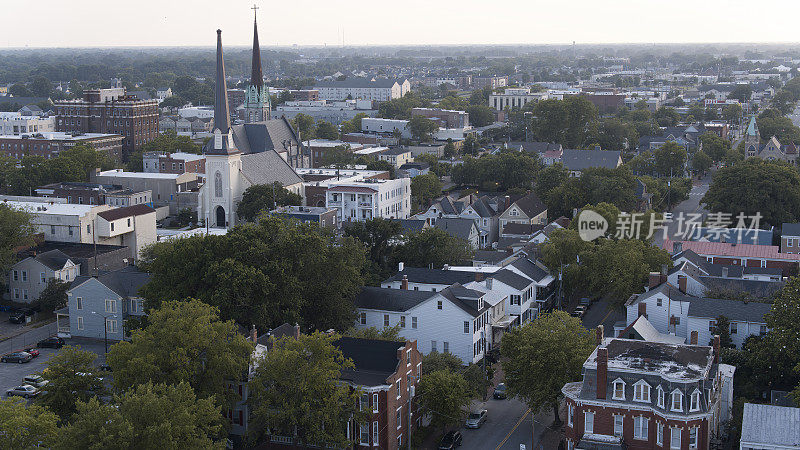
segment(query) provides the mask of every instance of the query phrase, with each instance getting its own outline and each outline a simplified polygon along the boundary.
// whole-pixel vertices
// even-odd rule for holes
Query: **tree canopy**
[[[319,225],[287,220],[277,217],[264,217],[256,223],[239,224],[223,236],[199,236],[156,244],[145,251],[143,267],[152,273],[151,281],[144,287],[142,293],[149,309],[156,307],[163,301],[195,298],[219,308],[222,319],[233,319],[246,326],[254,324],[260,329],[270,329],[287,322],[298,323],[306,329],[348,329],[354,318],[353,298],[363,284],[361,270],[365,264],[363,244],[351,238],[337,239]]]
[[[220,321],[217,309],[197,300],[183,301],[166,301],[157,309],[151,309],[145,329],[133,330],[130,341],[123,341],[111,347],[107,358],[114,375],[114,385],[119,392],[150,382],[174,385],[183,382],[188,383],[200,399],[215,397],[218,405],[230,405],[236,398],[234,392],[225,388],[226,382],[237,379],[247,370],[253,346],[238,330],[233,321]]]
[[[272,185],[260,184],[252,185],[244,191],[242,198],[237,207],[237,216],[251,222],[255,221],[262,212],[268,212],[279,206],[295,205],[301,205],[302,201],[302,197],[298,194],[289,191],[276,181]]]
[[[424,413],[429,413],[431,418],[431,425],[436,428],[441,428],[460,423],[465,415],[465,409],[469,404],[471,395],[466,381],[460,373],[445,369],[440,369],[428,373],[418,382],[419,396],[417,402],[422,409]]]
[[[741,163],[723,168],[716,172],[709,188],[702,200],[712,212],[721,212],[731,214],[734,222],[740,213],[750,217],[760,212],[764,223],[775,226],[800,220],[800,175],[794,167],[784,163],[765,161],[758,158],[751,158]],[[745,226],[750,225],[749,219]]]
[[[347,422],[353,419],[357,424],[364,422],[366,411],[357,410],[360,391],[340,382],[342,371],[354,368],[352,361],[344,357],[341,351],[333,343],[337,337],[317,332],[309,335],[301,334],[299,338],[285,337],[274,341],[271,349],[263,354],[257,362],[255,372],[249,383],[249,396],[247,401],[251,412],[251,419],[249,440],[254,443],[271,431],[278,435],[295,437],[297,444],[323,444],[341,448],[347,447],[349,443],[345,433]]]
[[[413,206],[415,211],[419,211],[427,206],[434,199],[441,195],[442,189],[442,184],[438,176],[432,173],[421,175],[419,175],[411,179],[411,190]]]
[[[21,246],[31,244],[35,228],[31,221],[31,216],[28,212],[16,209],[4,204],[0,203],[0,273],[8,274],[11,267],[17,261],[15,249]],[[7,278],[3,277],[3,285]]]
[[[541,168],[541,164],[538,158],[521,152],[505,151],[495,155],[485,155],[479,158],[465,157],[462,164],[454,166],[452,170],[452,182],[462,185],[473,186],[494,191],[505,191],[515,187],[527,189],[531,187],[534,180]]]
[[[104,392],[106,388],[97,373],[94,365],[97,355],[93,352],[81,350],[80,347],[65,346],[48,361],[47,370],[43,372],[43,377],[49,382],[47,386],[47,394],[38,398],[37,402],[46,407],[60,417],[62,421],[67,421],[75,411],[77,401],[85,401]]]
[[[0,401],[0,448],[26,450],[43,447],[50,448],[55,448],[58,443],[62,441],[61,431],[58,427],[58,416],[44,407],[34,404],[28,406],[26,401],[18,397],[11,397]]]
[[[427,267],[440,268],[447,264],[462,264],[471,260],[473,251],[469,243],[463,239],[455,237],[438,228],[429,228],[420,232],[410,234],[405,243],[398,250],[398,259],[413,267]]]
[[[596,345],[592,333],[583,327],[580,320],[561,311],[541,315],[532,322],[506,333],[501,343],[501,353],[506,359],[503,364],[509,394],[520,398],[530,407],[531,411],[539,411],[546,407],[552,406],[556,412],[555,416],[558,423],[558,399],[565,383],[580,381],[583,364]]]

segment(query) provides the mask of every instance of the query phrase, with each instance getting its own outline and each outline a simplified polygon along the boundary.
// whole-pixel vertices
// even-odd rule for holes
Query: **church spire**
[[[254,86],[260,93],[263,88],[263,75],[262,71],[260,49],[258,37],[257,20],[256,15],[258,7],[254,5],[252,9],[254,10],[254,28],[252,54],[252,63],[251,86]]]
[[[223,56],[221,35],[222,31],[217,29],[217,41],[215,91],[214,124],[215,131],[218,128],[222,134],[228,134],[230,127],[230,116],[229,112],[226,79]]]

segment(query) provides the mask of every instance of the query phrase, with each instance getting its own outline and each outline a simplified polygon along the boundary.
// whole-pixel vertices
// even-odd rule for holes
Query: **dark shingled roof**
[[[474,220],[466,218],[449,218],[443,217],[437,219],[434,225],[435,227],[440,229],[455,237],[460,238],[465,240],[469,240],[472,229],[474,226],[476,228]]]
[[[765,323],[764,317],[771,309],[771,303],[722,299],[694,297],[682,293],[674,286],[668,283],[664,283],[649,291],[641,294],[633,301],[643,300],[657,293],[668,295],[670,299],[689,303],[688,315],[692,317],[713,318],[723,315],[734,321],[758,323]],[[707,277],[703,277],[704,280],[711,279]]]
[[[783,237],[792,236],[796,236],[800,237],[800,223],[785,223],[782,225],[782,229],[781,233]]]
[[[372,339],[366,339],[350,337],[342,337],[332,343],[342,352],[344,357],[352,360],[355,367],[342,372],[341,379],[362,386],[375,386],[387,384],[387,379],[396,372],[399,362],[397,355],[397,350],[406,346],[405,342],[388,341]]]
[[[97,215],[108,221],[112,221],[127,217],[137,216],[156,212],[155,209],[147,205],[141,204],[131,206],[112,209],[98,213]]]
[[[534,262],[527,258],[519,258],[514,263],[510,264],[529,278],[535,281],[540,282],[549,275],[549,272],[542,266]]]
[[[532,192],[527,195],[516,200],[514,204],[518,206],[530,219],[546,211],[548,209],[535,193]]]
[[[522,276],[515,273],[508,269],[503,269],[491,275],[491,278],[495,279],[501,282],[518,290],[523,290],[527,288],[531,283],[531,281]]]
[[[420,291],[397,289],[393,289],[365,286],[357,295],[354,301],[355,306],[360,308],[402,312],[411,308],[438,294],[435,292]]]
[[[566,168],[571,171],[581,171],[588,168],[596,167],[612,169],[617,167],[620,156],[620,151],[596,150],[582,150],[564,149],[561,161]]]
[[[102,273],[97,278],[101,283],[119,295],[124,298],[134,297],[138,295],[139,290],[150,280],[151,274],[139,271],[135,266],[128,266],[120,270]],[[80,276],[73,281],[71,288],[79,286],[92,277]]]
[[[402,228],[404,232],[419,232],[423,230],[426,222],[425,220],[417,219],[388,219],[392,221],[399,223]]]
[[[404,267],[403,271],[398,272],[393,276],[383,282],[402,281],[403,276],[407,276],[409,282],[431,284],[450,285],[458,283],[465,284],[475,280],[474,274],[470,272],[424,268]]]
[[[527,236],[531,236],[540,230],[544,228],[544,225],[538,224],[509,223],[508,223],[503,227],[503,235],[512,235]]]
[[[483,262],[490,263],[497,263],[509,257],[509,253],[504,251],[488,250],[476,250],[473,257],[473,261]]]
[[[65,254],[59,250],[52,250],[37,255],[33,258],[43,264],[52,270],[59,270],[63,268],[69,259],[69,257]]]
[[[725,278],[702,276],[698,279],[708,290],[719,290],[729,292],[740,292],[749,294],[756,298],[772,298],[776,293],[782,289],[785,283],[781,281],[767,281],[731,278]]]

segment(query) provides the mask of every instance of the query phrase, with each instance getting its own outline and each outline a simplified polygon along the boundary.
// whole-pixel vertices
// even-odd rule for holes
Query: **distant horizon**
[[[338,2],[321,2],[317,0],[297,0],[289,4],[257,0],[260,41],[263,47],[343,47],[514,45],[571,45],[573,41],[590,45],[658,45],[793,44],[797,42],[795,18],[800,16],[800,4],[783,0],[763,0],[754,8],[752,2],[741,0],[675,0],[668,5],[652,0],[618,0],[604,2],[577,0],[555,4],[518,0],[508,0],[501,9],[483,0],[466,0],[456,5],[418,0],[380,4],[364,0],[342,0]],[[207,0],[171,1],[139,0],[134,8],[112,5],[100,0],[81,0],[77,2],[42,0],[33,8],[28,4],[16,1],[5,6],[4,34],[0,39],[0,49],[93,48],[136,48],[205,47],[215,45],[215,29],[223,29],[223,44],[232,48],[249,45],[252,41],[253,0],[220,3]]]

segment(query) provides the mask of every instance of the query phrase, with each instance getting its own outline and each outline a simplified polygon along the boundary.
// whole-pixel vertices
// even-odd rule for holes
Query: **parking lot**
[[[23,377],[36,373],[41,373],[47,366],[48,360],[60,351],[58,349],[42,348],[40,352],[40,356],[27,363],[0,363],[0,393],[4,399],[8,390],[21,384]],[[0,343],[1,355],[14,351],[22,350],[28,347],[35,347],[37,341],[56,333],[46,334],[33,330],[10,340]],[[66,339],[66,344],[78,346],[82,349],[96,353],[98,357],[95,362],[98,366],[104,362],[104,345],[103,341],[73,338],[74,339]],[[21,345],[10,347],[10,341],[16,341]],[[29,336],[31,334],[42,337]]]

